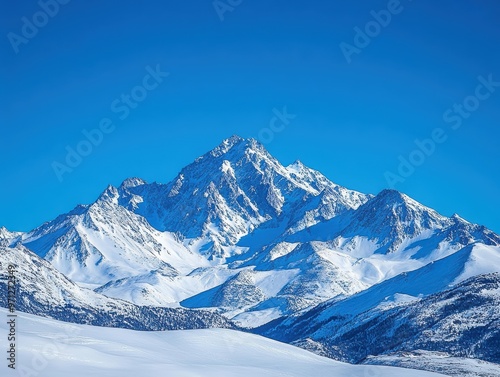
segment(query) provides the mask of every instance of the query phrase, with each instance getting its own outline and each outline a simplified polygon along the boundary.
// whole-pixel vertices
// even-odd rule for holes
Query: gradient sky
[[[342,42],[354,44],[355,26],[363,29],[374,17],[369,13],[387,8],[389,1],[339,1],[245,0],[220,19],[211,0],[155,1],[69,1],[15,53],[7,33],[22,34],[23,19],[44,21],[37,1],[2,1],[0,12],[1,28],[0,118],[2,133],[0,140],[0,224],[11,230],[28,230],[73,208],[77,203],[92,203],[108,184],[118,185],[127,177],[138,176],[150,181],[169,182],[180,169],[233,134],[257,138],[274,117],[273,109],[286,109],[297,116],[266,145],[267,149],[285,165],[298,159],[342,186],[373,194],[389,186],[384,173],[397,171],[400,156],[408,157],[416,147],[413,140],[429,138],[435,128],[442,128],[448,136],[405,181],[394,187],[447,216],[456,214],[500,232],[500,187],[499,166],[500,88],[480,103],[456,131],[442,118],[445,111],[475,92],[479,76],[500,80],[500,3],[496,0],[469,1],[463,0],[401,0],[402,9],[348,64],[339,46]],[[82,130],[96,128],[105,116],[111,119],[116,128],[60,183],[52,167],[54,161],[64,162],[67,146],[75,147],[83,138]],[[171,74],[122,120],[109,106],[144,80],[147,66],[157,66]]]

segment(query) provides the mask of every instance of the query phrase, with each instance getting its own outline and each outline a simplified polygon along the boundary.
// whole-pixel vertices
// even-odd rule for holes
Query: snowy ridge
[[[8,247],[13,245],[20,241],[24,233],[20,232],[12,232],[7,229],[4,227],[0,227],[0,246]]]
[[[81,206],[73,211],[39,227],[24,237],[23,244],[54,265],[57,269],[76,282],[92,285],[106,284],[111,280],[135,276],[157,270],[161,271],[168,270],[174,274],[190,272],[196,266],[208,265],[204,258],[190,251],[177,241],[174,235],[156,230],[143,218],[126,209],[118,204],[119,195],[116,188],[109,186],[101,195],[96,202],[89,206]]]

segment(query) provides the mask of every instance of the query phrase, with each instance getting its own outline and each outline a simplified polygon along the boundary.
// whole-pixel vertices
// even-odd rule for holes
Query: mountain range
[[[400,365],[443,372],[436,366],[443,357],[454,357],[456,375],[494,375],[470,365],[470,358],[500,364],[500,321],[498,314],[500,299],[500,236],[483,226],[470,223],[457,215],[446,217],[395,190],[384,190],[376,195],[364,194],[335,184],[319,172],[305,166],[299,160],[285,167],[257,141],[233,136],[186,167],[169,183],[148,183],[138,178],[127,179],[118,187],[108,186],[93,204],[79,206],[29,232],[13,232],[0,227],[0,263],[18,265],[20,292],[18,299],[19,310],[71,322],[146,330],[223,327],[240,328],[302,347],[325,356],[348,362]],[[403,364],[409,355],[425,355],[426,362]],[[2,272],[1,284],[6,285],[6,274]]]

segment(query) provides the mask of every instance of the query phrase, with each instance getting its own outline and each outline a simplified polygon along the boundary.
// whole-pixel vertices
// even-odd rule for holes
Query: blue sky
[[[494,0],[475,2],[460,0],[402,0],[386,26],[375,26],[373,13],[395,7],[394,1],[282,1],[244,0],[220,17],[211,1],[158,1],[82,2],[63,0],[58,9],[48,8],[54,16],[43,16],[39,2],[1,2],[1,27],[0,120],[2,127],[0,150],[2,184],[0,188],[0,224],[12,230],[28,230],[73,208],[78,203],[91,203],[108,184],[118,185],[123,179],[136,175],[149,181],[168,182],[183,167],[233,134],[258,138],[269,125],[275,109],[297,115],[264,146],[285,165],[299,159],[341,185],[364,192],[375,193],[389,186],[387,171],[401,177],[394,187],[446,215],[456,214],[500,232],[500,186],[499,167],[500,87],[480,88],[481,99],[473,100],[481,80],[500,81],[500,5]],[[112,128],[82,161],[59,179],[54,170],[54,161],[64,164],[68,146],[73,149],[85,138],[81,131],[98,128],[104,117],[112,121]],[[447,141],[435,143],[432,153],[421,155],[414,141],[431,138],[435,129],[441,129]],[[146,79],[149,91],[134,89],[144,81],[149,67],[170,73],[159,83]],[[122,94],[130,95],[133,90],[138,100],[128,105],[129,112],[111,111],[112,104],[123,106]],[[399,175],[400,157],[419,163],[411,174]],[[368,43],[355,45],[356,29],[371,33]],[[348,62],[340,47],[343,42],[357,48]],[[454,104],[465,105],[470,109],[451,122],[450,116],[460,114]],[[36,32],[25,26],[26,20],[41,25]],[[446,122],[442,114],[452,110]]]

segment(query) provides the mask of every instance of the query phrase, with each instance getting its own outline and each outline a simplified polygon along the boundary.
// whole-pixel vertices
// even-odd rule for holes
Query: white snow
[[[262,271],[254,271],[254,277],[255,285],[263,291],[266,296],[271,297],[277,295],[279,291],[295,277],[300,273],[300,269],[293,269],[291,270]]]
[[[481,244],[474,245],[474,247],[469,259],[465,264],[463,272],[452,284],[457,284],[471,277],[484,274],[500,271],[500,247],[494,247]]]
[[[351,365],[324,358],[298,348],[254,335],[230,330],[217,329],[162,332],[142,332],[112,328],[103,328],[65,323],[18,312],[17,323],[17,358],[16,371],[3,366],[2,377],[25,375],[44,377],[85,377],[89,376],[110,377],[163,376],[186,377],[304,377],[319,376],[342,377],[432,377],[440,374],[383,366]],[[1,339],[6,338],[7,328],[6,321],[0,321]],[[0,309],[1,317],[6,318],[7,310]]]

